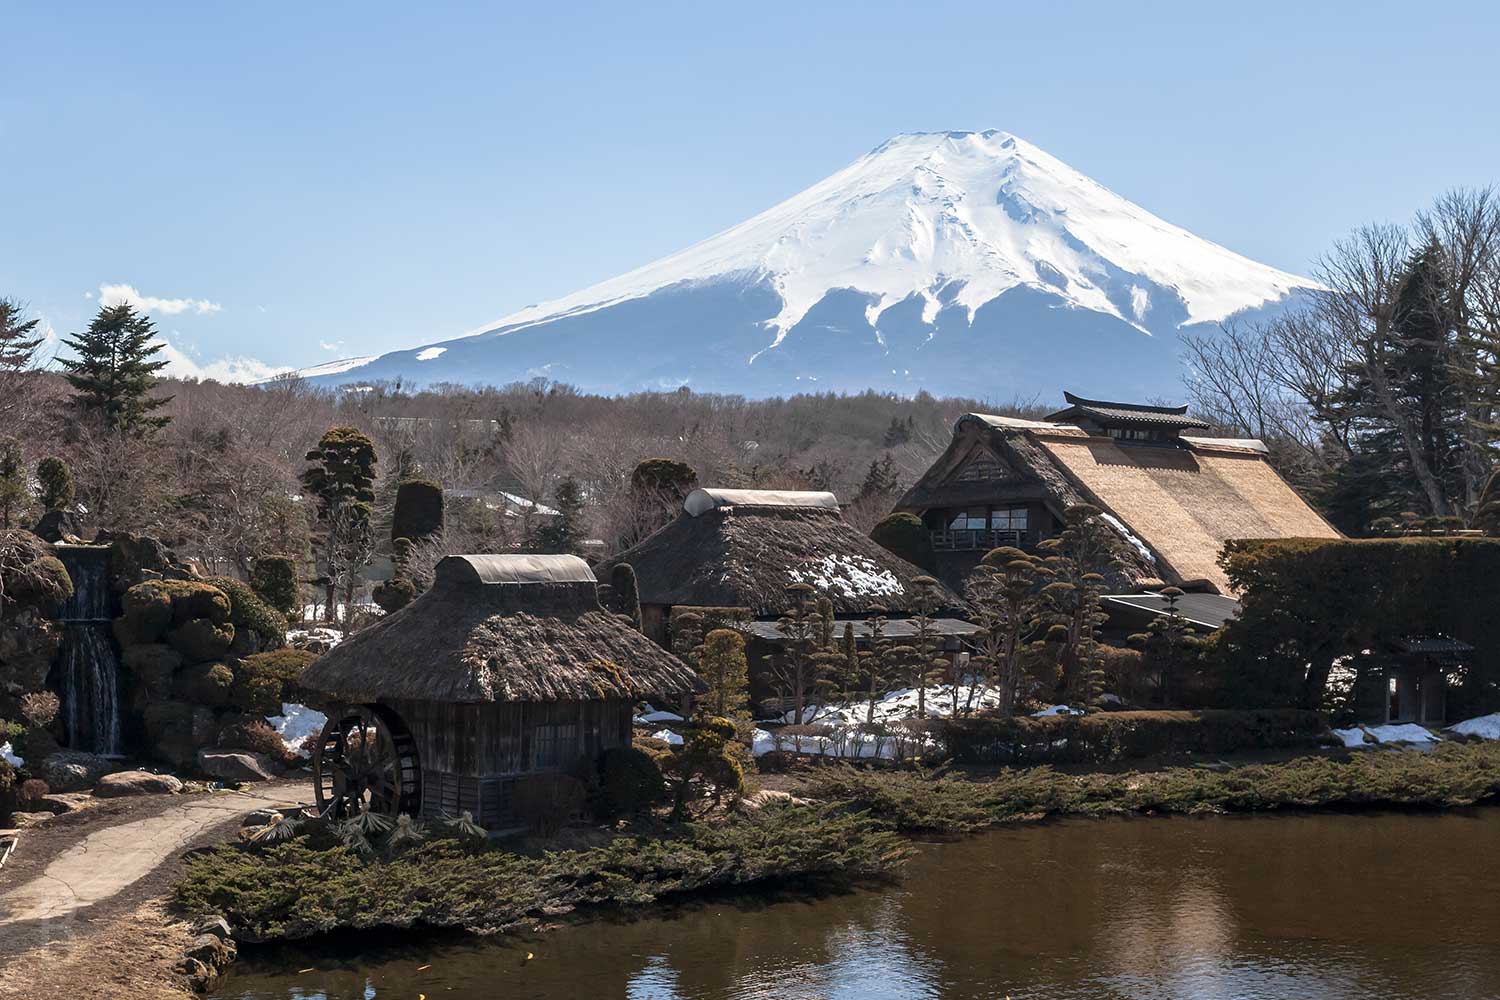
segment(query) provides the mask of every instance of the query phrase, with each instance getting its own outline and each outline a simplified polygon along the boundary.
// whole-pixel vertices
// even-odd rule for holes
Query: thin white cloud
[[[200,315],[217,313],[223,310],[220,304],[204,299],[180,298],[162,298],[144,295],[131,285],[121,283],[117,284],[100,284],[99,289],[99,299],[102,305],[111,306],[128,303],[141,311],[164,315],[176,315],[190,311]]]
[[[340,349],[343,345],[343,341],[335,342],[320,341],[319,346],[322,350],[331,352]]]
[[[291,370],[287,367],[274,366],[247,356],[224,357],[208,362],[201,362],[167,340],[156,341],[162,359],[168,362],[167,367],[162,370],[162,374],[173,377],[217,381],[223,383],[246,383],[260,381]]]

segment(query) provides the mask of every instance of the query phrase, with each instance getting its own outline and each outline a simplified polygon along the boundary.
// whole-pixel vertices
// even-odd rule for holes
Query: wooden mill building
[[[691,669],[600,604],[596,580],[586,563],[574,556],[522,555],[447,556],[437,564],[433,586],[409,605],[354,634],[307,667],[300,683],[337,701],[314,756],[320,806],[346,814],[366,807],[380,811],[452,816],[466,810],[485,826],[503,825],[508,816],[511,790],[523,775],[567,771],[606,748],[630,745],[632,708],[637,699],[672,699],[702,688]]]
[[[1171,584],[1187,590],[1230,595],[1230,585],[1217,561],[1224,542],[1233,538],[1338,537],[1337,531],[1307,505],[1269,464],[1261,441],[1203,436],[1208,424],[1187,413],[1187,408],[1091,400],[1067,393],[1067,406],[1039,421],[970,413],[957,420],[949,447],[895,506],[924,520],[935,554],[939,576],[956,587],[988,550],[1004,544],[1029,549],[1058,532],[1064,510],[1081,502],[1097,507],[1135,554],[1124,589],[1147,589]]]

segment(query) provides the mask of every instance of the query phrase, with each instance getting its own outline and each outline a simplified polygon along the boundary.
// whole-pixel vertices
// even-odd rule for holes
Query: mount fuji
[[[749,220],[664,259],[560,299],[526,308],[459,338],[304,372],[315,384],[348,385],[400,378],[406,385],[497,384],[543,377],[604,394],[678,387],[763,396],[815,391],[929,391],[995,400],[1056,395],[1064,386],[1125,399],[1181,395],[1179,335],[1234,319],[1268,317],[1317,286],[1309,280],[1260,264],[1169,224],[1018,137],[993,131],[900,134],[818,184]]]

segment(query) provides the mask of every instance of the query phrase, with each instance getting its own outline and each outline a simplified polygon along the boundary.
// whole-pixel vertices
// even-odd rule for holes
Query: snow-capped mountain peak
[[[653,263],[560,299],[527,307],[459,338],[413,352],[397,352],[339,375],[339,381],[401,376],[419,381],[509,381],[541,374],[606,392],[684,384],[731,391],[782,392],[819,382],[817,388],[916,388],[1034,392],[1044,388],[1015,369],[1029,347],[1006,341],[1048,333],[1040,325],[1061,325],[1099,351],[1098,333],[1114,324],[1113,340],[1137,340],[1142,332],[1163,343],[1181,328],[1220,322],[1236,313],[1276,306],[1312,282],[1250,260],[1164,221],[1015,135],[992,131],[900,134],[819,183],[742,223]],[[946,384],[946,351],[967,352],[957,384]],[[1010,363],[994,371],[975,370],[975,353]],[[1119,343],[1112,350],[1148,355],[1137,344]],[[1176,384],[1175,370],[1145,381]]]

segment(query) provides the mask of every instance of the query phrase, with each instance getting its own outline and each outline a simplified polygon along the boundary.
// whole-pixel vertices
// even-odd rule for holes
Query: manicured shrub
[[[276,649],[284,645],[288,622],[282,614],[260,598],[247,583],[228,577],[218,577],[208,580],[230,599],[230,622],[235,628],[236,645],[246,654]]]
[[[1313,711],[1285,709],[1277,710],[1125,711],[1076,716],[1010,717],[983,716],[928,720],[925,732],[940,745],[945,756],[964,762],[1029,764],[1043,762],[1099,763],[1164,754],[1187,753],[1224,753],[1242,750],[1313,746],[1327,727],[1320,715]]]
[[[37,464],[36,475],[40,488],[39,499],[44,511],[65,510],[72,506],[74,499],[74,484],[69,466],[61,459],[54,457],[46,457]]]
[[[638,631],[641,627],[642,618],[637,576],[632,566],[628,563],[620,563],[611,568],[609,581],[610,611],[627,617]]]
[[[250,584],[255,593],[271,607],[284,615],[300,617],[301,607],[300,590],[297,579],[295,561],[289,557],[280,555],[263,555],[256,559],[251,573]]]
[[[444,523],[444,494],[440,485],[426,480],[414,479],[399,483],[397,490],[392,521],[391,540],[405,538],[415,542],[442,531]]]
[[[525,776],[517,780],[513,791],[512,802],[515,813],[535,833],[541,836],[551,836],[580,815],[587,796],[587,790],[583,782],[568,774],[544,773]]]
[[[731,745],[736,735],[736,727],[731,720],[719,717],[706,717],[695,721],[687,730],[682,748],[663,764],[663,771],[672,781],[674,802],[672,817],[677,822],[687,816],[689,799],[694,793],[702,793],[710,799],[712,807],[717,807],[725,796],[736,797],[744,792],[743,769]]]
[[[372,597],[376,604],[389,614],[407,606],[416,596],[416,586],[411,580],[404,577],[398,577],[378,583],[373,589]]]
[[[609,818],[634,816],[649,810],[665,796],[665,785],[661,770],[652,755],[633,747],[616,747],[605,750],[600,756],[598,765],[599,779],[598,805],[601,818]]]
[[[909,513],[900,512],[888,515],[875,525],[870,534],[871,539],[885,549],[919,567],[932,571],[936,565],[929,534],[919,518]]]
[[[234,626],[226,622],[219,624],[207,618],[196,618],[167,633],[168,643],[182,655],[187,663],[199,663],[217,659],[226,655],[233,644],[235,633]]]
[[[239,717],[231,720],[221,727],[215,742],[221,748],[245,750],[263,754],[284,765],[294,762],[297,758],[290,750],[281,736],[264,719]]]
[[[316,658],[315,654],[302,650],[287,648],[249,656],[238,662],[230,701],[234,707],[248,714],[265,716],[280,714],[284,702],[303,702],[307,696],[298,685],[298,679],[302,671]]]
[[[232,608],[229,596],[222,590],[209,582],[193,580],[163,580],[144,583],[139,586],[152,586],[162,589],[172,601],[172,621],[179,625],[195,619],[207,619],[219,624],[230,622]]]
[[[227,664],[212,662],[208,663],[193,663],[180,669],[173,679],[173,695],[177,700],[212,707],[222,707],[230,704],[230,694],[235,682],[235,673]]]
[[[698,478],[695,471],[685,463],[671,459],[657,457],[645,459],[638,463],[631,475],[631,489],[638,491],[660,491],[674,495],[680,500],[684,498],[698,486]]]

